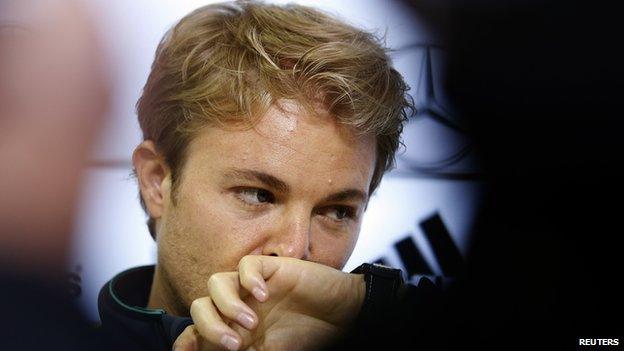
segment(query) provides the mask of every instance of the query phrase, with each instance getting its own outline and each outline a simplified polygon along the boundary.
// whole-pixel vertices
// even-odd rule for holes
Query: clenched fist
[[[240,260],[237,271],[217,273],[211,276],[208,281],[209,296],[198,298],[192,303],[190,313],[195,324],[189,327],[179,336],[174,345],[174,351],[241,350],[312,350],[339,336],[357,315],[365,298],[365,283],[362,275],[349,274],[324,265],[287,257],[257,256],[245,256]]]

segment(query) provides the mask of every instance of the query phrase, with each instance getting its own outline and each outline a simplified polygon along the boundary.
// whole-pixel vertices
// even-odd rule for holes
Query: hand
[[[213,274],[208,281],[209,296],[196,299],[191,306],[191,315],[195,324],[189,327],[179,336],[174,345],[174,351],[192,351],[221,349],[274,350],[304,350],[315,349],[339,335],[357,315],[363,302],[365,293],[365,283],[362,275],[348,274],[324,265],[292,258],[265,256],[244,256],[239,263],[238,271]]]

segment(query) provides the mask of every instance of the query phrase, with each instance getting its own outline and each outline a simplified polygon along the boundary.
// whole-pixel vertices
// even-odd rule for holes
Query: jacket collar
[[[102,327],[117,338],[121,338],[125,344],[139,350],[171,350],[174,341],[185,328],[193,322],[190,318],[173,316],[168,314],[162,309],[156,309],[146,308],[154,275],[155,265],[132,268],[120,273],[104,285],[100,292],[98,304]]]

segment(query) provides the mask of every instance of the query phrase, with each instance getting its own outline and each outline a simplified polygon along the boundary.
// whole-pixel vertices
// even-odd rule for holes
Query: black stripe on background
[[[443,275],[451,277],[456,276],[461,272],[463,264],[463,259],[448,230],[442,219],[438,213],[437,213],[420,223],[420,226],[429,242],[441,268]]]
[[[394,245],[406,270],[409,278],[410,277],[416,274],[428,275],[432,275],[433,273],[416,246],[412,237],[408,235],[407,237],[395,243]]]

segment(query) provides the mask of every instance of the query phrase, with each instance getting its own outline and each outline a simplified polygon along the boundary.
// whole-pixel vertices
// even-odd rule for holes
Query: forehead
[[[266,172],[292,182],[303,181],[310,183],[320,181],[360,187],[367,192],[374,168],[376,147],[374,135],[359,135],[350,127],[340,124],[333,116],[320,109],[312,113],[306,110],[298,103],[291,101],[282,101],[281,105],[271,107],[265,115],[251,128],[243,130],[229,130],[213,127],[205,128],[190,142],[186,170],[191,172],[195,168],[201,168],[209,163],[212,169],[232,167],[245,168]]]

